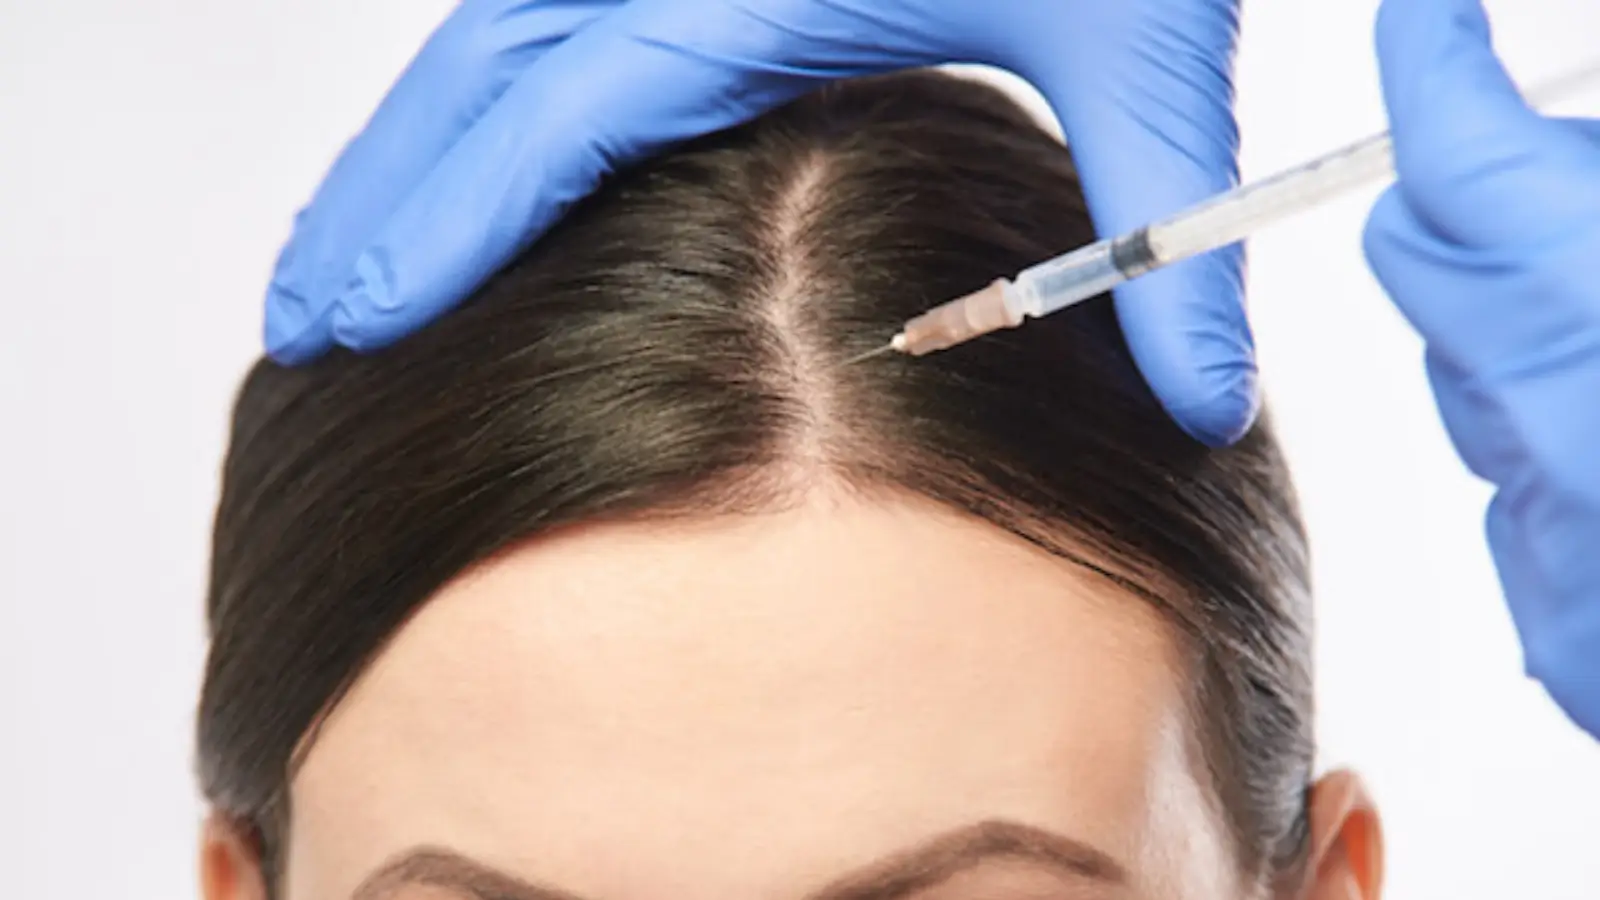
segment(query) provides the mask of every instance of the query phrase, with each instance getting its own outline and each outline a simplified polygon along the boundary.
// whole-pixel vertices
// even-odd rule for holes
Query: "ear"
[[[1352,772],[1340,770],[1324,775],[1311,790],[1310,804],[1311,850],[1307,860],[1305,880],[1300,895],[1305,900],[1378,900],[1381,894],[1383,867],[1383,847],[1380,821],[1376,808],[1360,778]]]
[[[268,900],[259,854],[254,842],[238,824],[214,811],[207,818],[202,829],[199,862],[202,900]]]

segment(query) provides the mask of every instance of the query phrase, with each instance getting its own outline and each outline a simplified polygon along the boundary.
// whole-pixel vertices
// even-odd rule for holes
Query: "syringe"
[[[981,290],[946,303],[906,322],[888,346],[865,356],[892,350],[917,356],[952,347],[975,337],[1065,309],[1153,270],[1240,241],[1266,225],[1314,207],[1345,192],[1394,174],[1392,141],[1387,132],[1344,147],[1266,179],[1222,193],[1163,220],[1114,238],[1099,241],[1026,269],[1012,279],[999,279]],[[1526,97],[1535,108],[1548,106],[1587,86],[1600,83],[1599,63],[1530,90]]]

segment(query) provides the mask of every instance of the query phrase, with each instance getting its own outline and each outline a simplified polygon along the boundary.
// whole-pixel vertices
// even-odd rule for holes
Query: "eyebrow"
[[[935,886],[990,860],[1022,861],[1044,867],[1066,876],[1112,886],[1127,884],[1125,869],[1103,852],[1074,839],[1015,822],[994,820],[963,827],[858,870],[811,894],[805,900],[898,900]],[[523,880],[443,847],[421,847],[402,853],[368,876],[352,895],[352,900],[388,900],[406,886],[438,888],[457,893],[467,900],[588,900],[580,895]]]

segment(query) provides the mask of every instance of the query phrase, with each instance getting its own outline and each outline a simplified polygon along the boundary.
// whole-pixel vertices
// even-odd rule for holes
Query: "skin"
[[[931,900],[1068,900],[1072,898],[1237,898],[1246,892],[1193,749],[1175,637],[1153,610],[1102,579],[987,525],[908,499],[819,496],[783,513],[688,522],[608,524],[576,528],[517,547],[451,583],[405,627],[326,721],[294,782],[284,900],[506,900],[568,898]],[[1326,777],[1313,795],[1313,854],[1297,897],[1376,898],[1382,869],[1376,814],[1352,775]],[[228,827],[213,819],[203,837],[202,870],[206,900],[260,900],[255,859]],[[483,893],[442,883],[477,865],[500,874],[473,873]]]

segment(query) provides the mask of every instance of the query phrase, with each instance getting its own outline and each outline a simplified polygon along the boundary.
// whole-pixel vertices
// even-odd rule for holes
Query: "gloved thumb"
[[[1384,0],[1378,13],[1376,39],[1384,97],[1391,123],[1399,190],[1414,217],[1446,242],[1465,247],[1507,247],[1537,243],[1593,216],[1594,192],[1571,190],[1595,164],[1595,150],[1573,130],[1543,118],[1527,104],[1493,51],[1488,20],[1480,0]]]

